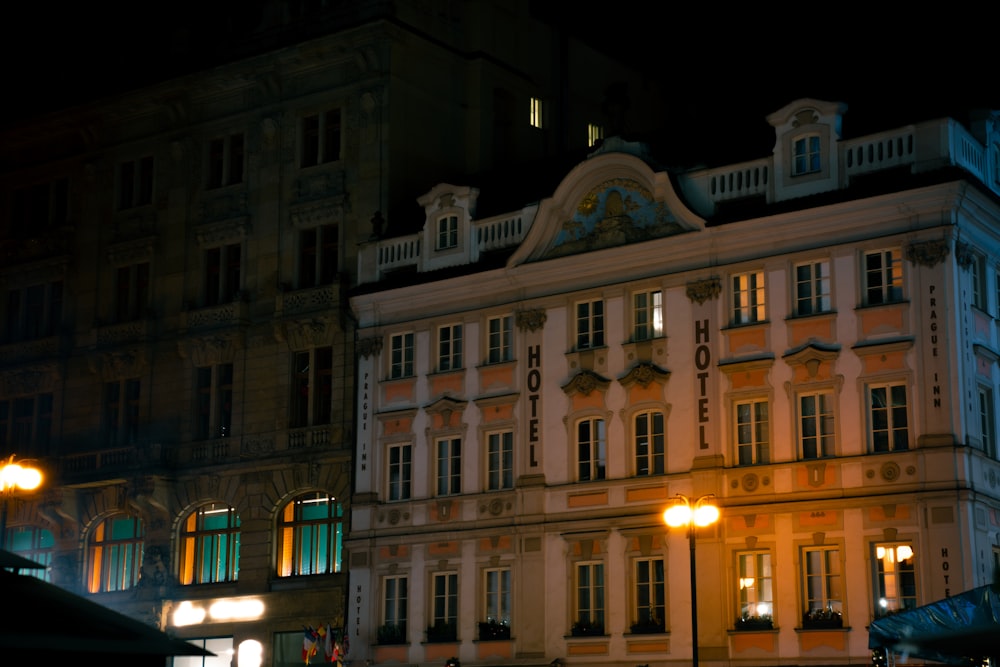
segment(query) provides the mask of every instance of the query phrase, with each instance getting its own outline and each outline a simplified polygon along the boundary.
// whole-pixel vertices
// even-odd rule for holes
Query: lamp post
[[[25,466],[14,462],[14,457],[12,453],[9,458],[0,465],[0,495],[2,495],[2,504],[0,504],[0,549],[6,549],[8,508],[11,499],[17,489],[29,491],[41,486],[42,474],[39,469],[29,466]]]
[[[700,526],[707,526],[717,521],[720,515],[719,508],[709,501],[715,497],[713,494],[702,495],[693,501],[685,495],[678,494],[673,505],[664,511],[663,516],[664,522],[671,527],[687,527],[690,557],[691,626],[692,638],[692,667],[698,667],[697,589],[696,576],[696,528]]]

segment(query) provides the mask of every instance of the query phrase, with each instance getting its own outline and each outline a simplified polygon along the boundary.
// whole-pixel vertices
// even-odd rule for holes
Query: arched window
[[[24,525],[8,528],[5,543],[8,550],[37,563],[45,567],[38,568],[22,569],[21,573],[47,581],[51,581],[50,571],[54,549],[54,537],[51,531],[33,526]]]
[[[137,584],[141,569],[143,550],[144,527],[141,518],[121,513],[104,519],[90,533],[87,540],[88,554],[88,573],[87,590],[91,593],[119,591],[130,589]]]
[[[324,493],[314,492],[296,497],[283,508],[278,525],[278,555],[277,572],[280,577],[336,573],[341,571],[343,528],[343,506],[334,498]]]
[[[233,507],[219,503],[209,503],[199,507],[188,515],[183,522],[180,538],[179,578],[182,585],[237,581],[239,566],[240,520]]]

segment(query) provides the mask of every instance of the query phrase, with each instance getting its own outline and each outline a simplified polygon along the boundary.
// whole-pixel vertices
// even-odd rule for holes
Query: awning
[[[1000,585],[987,585],[970,590],[918,608],[877,619],[869,625],[869,649],[885,649],[908,657],[964,665],[987,658],[1000,662]]]

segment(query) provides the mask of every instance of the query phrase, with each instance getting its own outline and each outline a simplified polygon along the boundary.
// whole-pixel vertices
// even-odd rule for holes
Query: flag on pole
[[[308,664],[311,657],[317,654],[317,645],[318,633],[310,626],[304,626],[304,634],[302,655],[304,663]]]
[[[325,626],[324,639],[324,657],[326,662],[332,662],[335,660],[334,645],[334,633],[332,628],[329,623]]]

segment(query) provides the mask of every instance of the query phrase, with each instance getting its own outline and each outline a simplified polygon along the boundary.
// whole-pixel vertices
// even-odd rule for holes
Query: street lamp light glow
[[[6,548],[7,526],[8,506],[17,490],[31,491],[37,488],[42,484],[43,476],[39,469],[14,462],[14,453],[0,466],[0,549]]]

